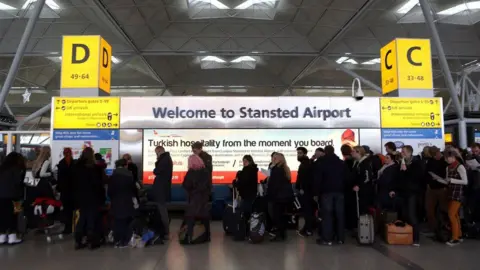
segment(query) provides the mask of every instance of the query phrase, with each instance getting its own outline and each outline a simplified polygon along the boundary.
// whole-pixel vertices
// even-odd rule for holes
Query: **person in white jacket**
[[[446,160],[449,165],[448,166],[446,172],[447,177],[444,179],[436,176],[436,180],[442,183],[448,184],[448,197],[449,201],[448,208],[448,214],[451,225],[452,236],[451,240],[446,243],[447,245],[452,246],[458,245],[461,241],[461,234],[462,236],[459,212],[462,202],[464,189],[468,184],[467,172],[465,166],[459,162],[458,153],[452,150],[446,150],[444,154]]]

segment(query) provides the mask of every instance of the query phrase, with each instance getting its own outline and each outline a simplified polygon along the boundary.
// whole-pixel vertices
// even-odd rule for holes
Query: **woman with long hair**
[[[74,208],[73,185],[74,174],[73,169],[74,161],[72,152],[71,148],[64,148],[63,154],[64,158],[58,163],[57,168],[57,190],[60,194],[60,200],[62,201],[63,209],[63,222],[65,226],[63,234],[71,234],[72,230],[72,225]]]
[[[187,236],[184,244],[192,244],[194,239],[192,239],[195,221],[197,220],[201,220],[204,226],[206,235],[208,242],[210,239],[210,222],[209,218],[210,214],[210,210],[208,206],[211,190],[212,188],[210,180],[210,174],[201,158],[197,155],[193,154],[188,158],[188,170],[183,183],[183,187],[186,191],[188,200],[187,207],[185,213],[185,219],[187,226]]]
[[[237,179],[234,183],[234,185],[237,189],[241,198],[241,206],[246,222],[248,222],[250,218],[251,214],[253,210],[253,204],[257,196],[258,186],[258,168],[253,159],[252,155],[245,155],[242,160],[243,162],[243,169],[239,173]]]
[[[360,146],[355,146],[352,152],[352,156],[355,161],[353,167],[353,191],[358,192],[359,200],[358,202],[359,206],[360,214],[367,214],[370,207],[374,206],[374,196],[373,173],[371,163],[371,159],[369,159],[366,151],[364,147]]]
[[[294,195],[291,180],[291,172],[286,162],[284,155],[280,153],[275,153],[273,157],[273,166],[271,169],[267,190],[268,191],[267,196],[269,203],[269,211],[272,219],[273,227],[270,233],[271,237],[271,241],[286,240],[286,229],[287,225],[283,215],[288,206],[292,202]]]
[[[32,170],[32,174],[35,178],[40,179],[34,191],[34,198],[54,198],[54,193],[52,187],[55,183],[54,184],[55,180],[53,176],[51,162],[51,150],[50,146],[43,146],[40,151],[36,159],[33,163]]]
[[[86,248],[88,243],[89,249],[95,249],[99,247],[102,236],[101,221],[101,208],[105,203],[105,197],[106,195],[102,179],[103,171],[96,163],[94,156],[94,152],[92,148],[87,147],[83,151],[79,159],[74,166],[74,183],[73,188],[75,205],[79,210],[80,215],[75,232],[76,249]],[[87,245],[82,242],[84,236],[87,236]]]
[[[17,223],[14,208],[14,202],[23,198],[23,181],[25,177],[26,167],[25,160],[21,154],[14,152],[9,153],[3,162],[0,166],[0,244],[17,244],[21,242],[21,240],[17,238]]]

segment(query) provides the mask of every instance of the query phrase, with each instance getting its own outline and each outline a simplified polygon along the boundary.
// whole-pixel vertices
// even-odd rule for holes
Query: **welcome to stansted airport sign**
[[[380,106],[378,98],[364,98],[361,102],[349,97],[167,97],[126,97],[121,99],[121,118],[120,128],[259,128],[380,128]]]

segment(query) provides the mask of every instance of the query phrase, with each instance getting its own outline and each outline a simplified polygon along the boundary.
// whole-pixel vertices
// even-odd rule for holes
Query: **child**
[[[131,232],[129,228],[134,215],[135,210],[138,206],[136,202],[137,189],[135,183],[132,173],[128,169],[126,160],[120,159],[115,162],[116,168],[111,176],[108,188],[108,192],[111,202],[111,213],[114,219],[113,231],[115,243],[115,247],[120,248],[128,247],[128,244],[131,236]]]
[[[452,150],[446,150],[444,154],[447,163],[449,164],[446,171],[447,177],[445,180],[437,178],[437,181],[442,182],[448,184],[448,197],[449,201],[448,208],[448,214],[451,225],[452,235],[452,239],[445,244],[450,246],[454,246],[459,244],[461,240],[461,227],[459,214],[459,210],[461,206],[461,202],[463,198],[463,190],[466,185],[468,185],[468,180],[467,176],[466,169],[459,161],[458,153]]]

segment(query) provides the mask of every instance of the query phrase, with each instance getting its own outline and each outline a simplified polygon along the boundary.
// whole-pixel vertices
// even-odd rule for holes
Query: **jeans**
[[[13,233],[17,232],[17,221],[16,216],[14,212],[14,208],[13,201],[10,199],[0,199],[0,234]]]
[[[163,233],[164,231],[165,235],[169,235],[169,227],[170,221],[167,207],[165,203],[155,203],[161,217],[162,223],[164,228],[163,229]]]
[[[303,195],[299,196],[300,203],[302,208],[303,216],[304,216],[305,224],[302,230],[311,232],[313,230],[314,226],[315,219],[314,214],[315,216],[313,204],[314,202],[312,196],[307,195]]]
[[[249,230],[249,222],[253,209],[252,209],[253,207],[254,199],[243,199],[240,204],[240,211],[242,211],[244,218],[245,224],[247,229],[247,233]]]
[[[445,188],[439,189],[432,189],[428,188],[426,192],[426,203],[425,201],[426,207],[427,217],[429,228],[433,233],[437,229],[438,225],[437,216],[437,205],[442,213],[447,213],[448,204],[447,191]]]
[[[448,214],[450,222],[452,234],[452,240],[459,240],[462,234],[461,230],[461,226],[459,214],[459,210],[461,206],[461,202],[453,200],[450,200],[448,206]]]
[[[417,203],[418,197],[415,195],[409,195],[411,196],[401,197],[403,198],[398,198],[401,202],[401,210],[400,215],[401,219],[411,225],[413,229],[413,237],[414,243],[418,243],[420,238],[419,225],[417,213],[418,205],[418,201]]]
[[[187,227],[187,236],[189,240],[189,242],[193,241],[195,222],[196,221],[195,218],[188,218],[186,219]],[[207,218],[205,218],[201,220],[201,221],[205,228],[205,233],[209,239],[210,237],[210,220]]]
[[[114,223],[114,225],[113,234],[115,242],[123,245],[128,244],[129,241],[131,237],[132,233],[130,229],[131,218],[115,218]]]
[[[79,219],[75,231],[75,240],[77,244],[81,244],[84,236],[87,236],[88,241],[91,245],[95,246],[99,245],[102,237],[102,221],[100,211],[92,209],[79,209]]]
[[[336,234],[338,241],[345,241],[345,212],[344,214],[345,205],[344,194],[340,193],[328,193],[321,196],[322,214],[322,236],[323,240],[329,242],[333,241],[334,235],[334,224],[336,224]]]

